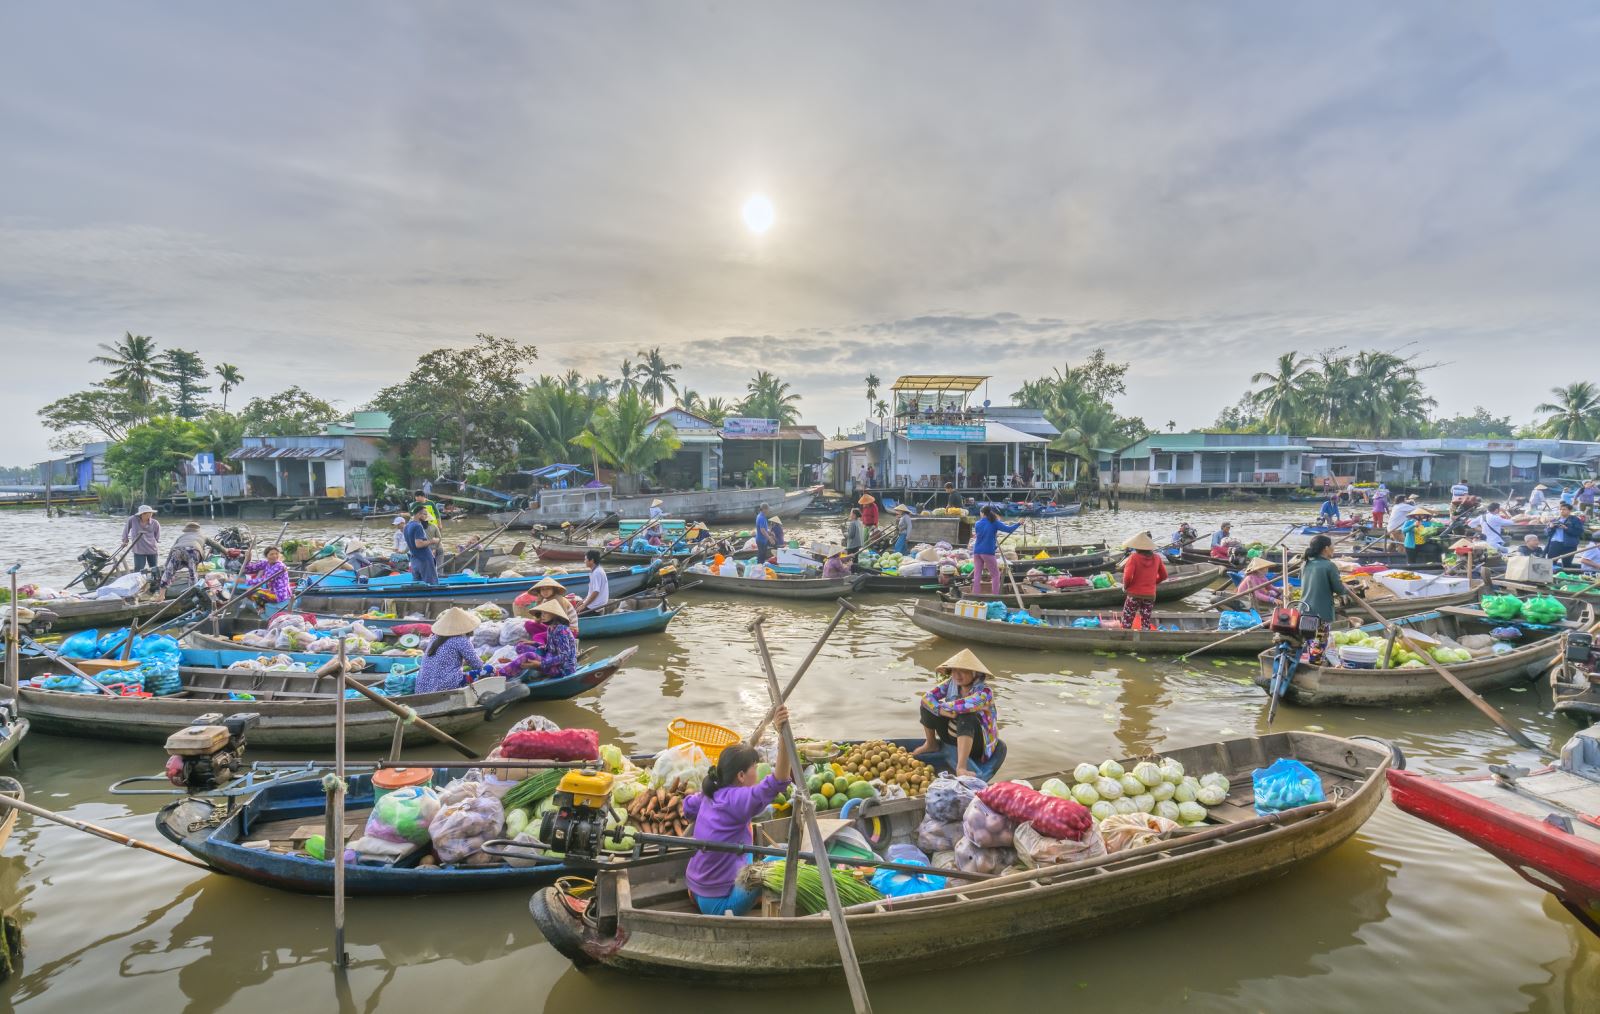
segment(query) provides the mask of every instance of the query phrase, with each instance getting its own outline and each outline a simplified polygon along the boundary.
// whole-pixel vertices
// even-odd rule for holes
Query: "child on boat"
[[[768,807],[791,779],[787,754],[781,749],[773,773],[761,779],[757,767],[760,757],[752,746],[740,741],[724,749],[703,782],[701,792],[685,798],[683,812],[693,823],[692,834],[696,839],[740,845],[751,845],[753,838],[750,824],[754,817]],[[739,873],[750,861],[748,856],[729,852],[700,851],[690,859],[685,873],[689,889],[702,915],[748,914],[760,896],[760,889],[739,886]],[[780,706],[775,713],[774,724],[780,725],[788,720],[787,707]]]

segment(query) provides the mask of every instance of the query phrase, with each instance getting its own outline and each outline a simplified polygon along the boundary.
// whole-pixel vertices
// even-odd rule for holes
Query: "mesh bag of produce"
[[[950,774],[940,774],[927,790],[925,809],[928,815],[942,822],[961,821],[968,805],[976,793],[984,789],[987,783],[982,779],[975,776],[956,777]]]
[[[931,855],[954,849],[956,842],[963,836],[963,821],[941,821],[931,816],[925,816],[916,831],[916,843],[918,848]]]
[[[987,849],[1002,848],[1013,843],[1014,822],[1004,815],[993,810],[983,802],[980,795],[969,803],[962,822],[963,836],[975,846]]]
[[[440,808],[428,825],[428,831],[436,855],[441,863],[461,862],[480,851],[484,842],[499,835],[504,819],[502,804],[491,792],[484,791],[462,796],[456,802]]]
[[[1081,840],[1059,839],[1041,834],[1031,822],[1023,822],[1017,826],[1014,832],[1014,848],[1021,863],[1030,868],[1047,865],[1071,863],[1106,855],[1107,850],[1100,832],[1093,827],[1083,834]]]
[[[1088,809],[1076,801],[1050,796],[1014,782],[999,782],[980,791],[977,798],[992,809],[1016,822],[1031,821],[1039,832],[1047,836],[1078,841],[1094,824]]]
[[[964,837],[957,842],[954,850],[956,868],[971,873],[1000,874],[1016,862],[1016,852],[1011,848],[981,848]]]
[[[366,836],[396,843],[426,844],[430,841],[429,826],[439,809],[438,798],[431,788],[419,786],[410,786],[393,791],[379,799],[365,827]]]
[[[568,761],[594,760],[599,756],[598,732],[591,729],[566,729],[554,731],[521,731],[508,734],[498,748],[505,759]]]
[[[1155,814],[1143,813],[1129,813],[1110,816],[1099,823],[1098,830],[1108,854],[1141,847],[1159,840],[1161,835],[1180,827],[1179,822]]]
[[[702,749],[697,744],[687,743],[662,751],[657,757],[651,772],[650,781],[655,786],[669,786],[675,781],[679,781],[691,791],[698,792],[704,777],[710,770],[711,763]]]
[[[1278,758],[1268,768],[1254,770],[1252,777],[1256,813],[1262,815],[1323,801],[1325,796],[1319,776],[1302,762],[1288,758]]]

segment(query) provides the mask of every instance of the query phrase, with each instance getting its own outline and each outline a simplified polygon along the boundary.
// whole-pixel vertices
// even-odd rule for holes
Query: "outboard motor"
[[[110,576],[105,572],[113,558],[111,554],[96,546],[89,546],[76,559],[83,565],[84,573],[83,580],[86,588],[92,591],[103,585]]]
[[[259,723],[259,713],[243,712],[224,717],[220,712],[199,716],[193,723],[170,736],[165,745],[170,755],[164,772],[171,783],[193,795],[208,792],[228,783],[243,772],[247,732]]]
[[[247,549],[253,543],[254,537],[251,529],[245,525],[237,525],[223,529],[217,533],[215,541],[226,549],[241,550]]]

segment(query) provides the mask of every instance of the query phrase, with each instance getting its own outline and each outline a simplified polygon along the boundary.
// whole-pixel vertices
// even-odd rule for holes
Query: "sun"
[[[767,196],[758,193],[750,196],[743,205],[741,213],[744,223],[750,232],[757,235],[765,234],[775,222],[775,209],[773,203]]]

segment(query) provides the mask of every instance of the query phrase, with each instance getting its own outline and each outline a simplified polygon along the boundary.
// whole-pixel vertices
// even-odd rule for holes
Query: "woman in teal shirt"
[[[1332,559],[1333,555],[1332,541],[1327,535],[1317,535],[1311,541],[1304,555],[1305,561],[1301,576],[1301,613],[1316,616],[1319,622],[1317,636],[1310,642],[1310,659],[1314,664],[1320,660],[1325,650],[1328,630],[1334,619],[1335,599],[1349,601],[1352,597]]]

